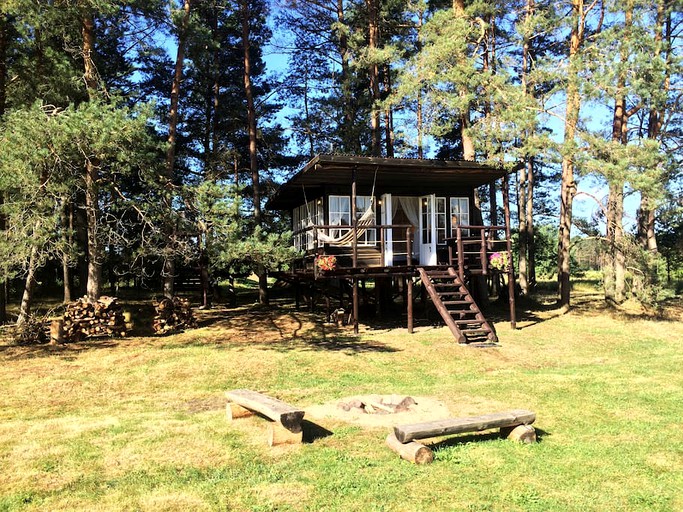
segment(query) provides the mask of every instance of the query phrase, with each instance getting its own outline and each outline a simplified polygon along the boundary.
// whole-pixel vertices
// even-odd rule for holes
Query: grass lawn
[[[522,312],[518,331],[501,319],[496,324],[502,347],[482,350],[456,345],[446,327],[421,327],[411,336],[402,329],[364,327],[357,338],[347,329],[323,325],[321,317],[282,305],[266,309],[250,306],[200,312],[201,328],[172,336],[96,340],[57,347],[19,347],[0,342],[0,510],[32,510],[441,511],[448,510],[547,511],[683,511],[683,320],[679,303],[669,310],[667,319],[651,320],[641,315],[606,311],[590,283],[575,286],[575,311],[561,316],[548,304]],[[454,437],[437,445],[433,464],[418,467],[400,459],[383,444],[388,428],[367,428],[335,420],[316,422],[324,434],[301,446],[267,447],[265,422],[257,417],[226,422],[224,391],[235,388],[260,390],[303,408],[357,394],[404,394],[433,397],[445,403],[454,416],[485,413],[524,407],[537,413],[538,444],[520,445],[486,434]]]

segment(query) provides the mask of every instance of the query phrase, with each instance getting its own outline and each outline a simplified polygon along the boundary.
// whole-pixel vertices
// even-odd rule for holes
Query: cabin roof
[[[346,186],[350,192],[354,169],[359,194],[369,194],[375,182],[376,193],[391,193],[397,195],[421,195],[455,189],[472,188],[495,181],[505,175],[506,170],[488,166],[471,161],[452,161],[429,159],[388,158],[342,155],[321,154],[316,156],[286,182],[280,186],[279,190],[266,206],[273,210],[288,210],[304,203],[304,187],[308,193],[324,186]],[[311,194],[307,196],[309,200],[317,196]]]

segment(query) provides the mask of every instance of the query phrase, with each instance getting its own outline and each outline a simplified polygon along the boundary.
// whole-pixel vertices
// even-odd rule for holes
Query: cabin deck
[[[413,284],[419,281],[430,297],[436,309],[459,343],[466,343],[472,339],[468,334],[482,336],[489,342],[497,342],[497,336],[483,315],[470,290],[477,276],[507,276],[510,300],[511,320],[514,327],[514,277],[512,264],[511,241],[504,226],[458,226],[455,237],[446,239],[446,244],[438,251],[436,265],[420,264],[409,249],[412,245],[411,227],[399,226],[367,225],[367,229],[375,229],[381,236],[374,244],[352,244],[342,246],[322,242],[314,237],[315,244],[307,250],[298,265],[285,276],[298,286],[304,282],[312,290],[317,286],[319,293],[325,293],[324,282],[339,280],[340,284],[336,291],[342,296],[344,288],[340,281],[346,281],[354,311],[354,326],[357,331],[358,307],[358,282],[373,279],[376,284],[391,278],[402,279],[408,310],[408,330],[412,332],[412,318]],[[388,259],[386,233],[395,228],[402,230],[407,229],[405,252],[395,259],[393,251]],[[320,268],[327,265],[318,264],[327,256],[334,256],[333,268]],[[496,232],[502,230],[507,234],[504,238],[496,238]],[[313,226],[308,229],[314,232],[327,227]],[[388,260],[393,264],[387,265]]]

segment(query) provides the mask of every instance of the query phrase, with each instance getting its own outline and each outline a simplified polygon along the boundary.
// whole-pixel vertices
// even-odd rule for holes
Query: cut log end
[[[270,447],[286,444],[301,444],[303,440],[303,430],[300,429],[298,432],[293,432],[277,422],[270,422],[269,431],[268,443]]]
[[[434,461],[434,457],[432,450],[423,444],[414,441],[403,444],[399,441],[393,433],[390,433],[386,439],[386,444],[403,459],[419,465],[428,464]]]
[[[536,442],[537,438],[535,430],[531,425],[520,425],[513,427],[501,428],[501,435],[509,440],[525,444],[531,444]]]

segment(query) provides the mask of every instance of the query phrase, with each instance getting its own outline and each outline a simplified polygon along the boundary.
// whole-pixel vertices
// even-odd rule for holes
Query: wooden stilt
[[[407,289],[407,325],[408,333],[412,335],[414,328],[413,295],[413,282],[412,277],[408,276],[406,279]]]
[[[511,328],[516,330],[515,286],[514,267],[513,263],[511,239],[510,218],[509,193],[509,181],[508,176],[506,173],[503,178],[503,198],[504,204],[505,226],[507,245],[506,249],[507,249],[509,259],[508,278],[508,287],[509,303]]]
[[[359,300],[358,279],[354,277],[353,280],[353,330],[354,334],[359,334],[359,325],[358,321],[359,311]]]

